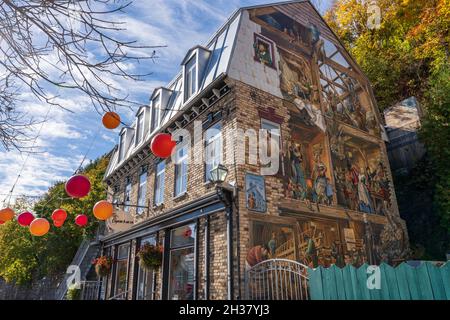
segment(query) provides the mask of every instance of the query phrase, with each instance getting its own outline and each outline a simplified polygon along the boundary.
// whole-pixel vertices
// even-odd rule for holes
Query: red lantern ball
[[[66,182],[65,187],[66,192],[70,197],[75,198],[82,198],[88,195],[90,191],[91,185],[90,181],[89,180],[86,176],[82,175],[76,175],[74,176],[73,176]]]
[[[87,225],[88,223],[88,217],[86,215],[82,214],[78,215],[75,219],[75,224],[81,227],[83,227]]]
[[[63,220],[54,220],[53,223],[55,227],[59,228],[63,226],[65,221]]]
[[[0,225],[4,224],[5,222],[0,220]]]
[[[56,209],[52,214],[52,219],[53,221],[64,222],[67,218],[67,212],[63,209]]]
[[[160,158],[168,158],[172,153],[176,145],[176,141],[173,141],[171,135],[166,133],[160,133],[156,135],[155,136],[151,142],[151,150],[153,154]]]
[[[19,224],[20,225],[24,227],[29,226],[35,218],[33,214],[29,212],[23,212],[18,216],[17,220]]]

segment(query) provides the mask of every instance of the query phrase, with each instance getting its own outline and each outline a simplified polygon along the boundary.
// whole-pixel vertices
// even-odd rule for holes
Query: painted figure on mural
[[[305,254],[310,266],[314,268],[318,267],[319,264],[317,252],[316,245],[313,239],[307,234],[304,235],[304,240],[307,244]]]
[[[250,249],[247,254],[246,260],[248,267],[252,267],[257,264],[268,259],[269,258],[270,250],[268,246],[266,245],[257,245]]]
[[[330,199],[333,195],[333,189],[330,183],[330,179],[326,176],[327,168],[321,159],[322,151],[323,150],[322,146],[318,146],[314,152],[314,159],[315,163],[313,171],[313,179],[314,183],[313,188],[313,201],[319,204],[329,204]]]
[[[302,189],[306,190],[306,182],[303,167],[303,156],[301,152],[301,146],[297,144],[293,143],[292,143],[289,148],[290,157],[291,161],[291,167],[295,184],[299,185]]]
[[[255,56],[257,60],[265,65],[272,66],[273,64],[273,60],[272,60],[270,44],[264,42],[259,39],[257,39],[254,45],[255,52]]]
[[[276,253],[277,243],[277,237],[275,232],[272,232],[272,236],[270,241],[268,242],[268,246],[270,251],[270,255],[271,257],[275,257]]]
[[[362,212],[371,213],[373,212],[373,208],[368,188],[367,187],[367,180],[366,176],[362,173],[361,172],[358,176],[358,192],[359,206],[359,210]]]

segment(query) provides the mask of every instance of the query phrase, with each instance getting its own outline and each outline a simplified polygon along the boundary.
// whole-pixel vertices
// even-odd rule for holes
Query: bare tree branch
[[[41,101],[63,108],[54,95],[50,94],[52,88],[66,89],[80,93],[89,98],[93,107],[100,114],[122,107],[132,107],[140,104],[131,99],[116,86],[120,79],[139,81],[145,80],[150,74],[146,73],[141,74],[128,71],[127,65],[147,59],[157,58],[155,49],[163,46],[145,46],[126,39],[125,26],[120,20],[120,16],[131,3],[127,1],[101,0],[0,0],[0,74],[11,81],[2,81],[6,93],[2,93],[1,111],[4,122],[0,122],[0,142],[6,149],[20,145],[20,140],[13,141],[17,132],[4,124],[19,120],[17,112],[10,114],[7,108],[13,108],[17,95],[12,93],[15,85],[22,83]]]

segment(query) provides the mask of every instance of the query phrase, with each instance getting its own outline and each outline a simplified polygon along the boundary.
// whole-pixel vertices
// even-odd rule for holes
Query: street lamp
[[[232,259],[233,251],[233,205],[234,199],[236,195],[236,187],[232,187],[230,184],[224,183],[228,174],[228,170],[223,164],[219,164],[209,171],[209,181],[216,185],[216,192],[219,199],[224,203],[226,212],[227,226],[227,274],[228,300],[233,300],[234,283],[233,280],[233,257]]]
[[[228,170],[224,165],[220,164],[210,170],[210,175],[209,179],[212,183],[219,184],[223,183],[225,181],[228,174]]]

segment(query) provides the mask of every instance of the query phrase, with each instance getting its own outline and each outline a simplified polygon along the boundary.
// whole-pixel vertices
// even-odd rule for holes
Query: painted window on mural
[[[188,149],[186,145],[177,149],[176,153],[175,166],[175,190],[174,194],[177,196],[184,194],[187,190],[187,185],[188,163]]]
[[[129,178],[127,178],[126,183],[124,195],[124,210],[125,212],[129,212],[130,208],[131,198],[131,187],[132,189],[131,179]]]
[[[191,224],[174,229],[171,231],[170,258],[169,281],[169,300],[193,300],[194,296],[195,266],[195,252],[194,247],[196,235],[196,224]]]
[[[150,270],[146,270],[139,265],[138,270],[137,290],[136,294],[137,300],[152,300],[153,298],[154,274],[154,272]],[[151,236],[145,238],[141,240],[141,246],[147,244],[156,245],[156,236]]]
[[[164,195],[165,175],[165,161],[162,161],[157,164],[156,170],[154,198],[155,205],[159,205],[163,204],[164,200]]]
[[[343,49],[339,48],[327,39],[322,38],[320,52],[318,55],[319,61],[320,82],[322,87],[322,96],[326,105],[326,112],[327,116],[346,123],[350,125],[375,135],[380,135],[380,128],[374,113],[371,108],[370,103],[370,99],[366,88],[361,81],[359,75],[353,71],[348,61],[344,58]]]
[[[205,137],[205,179],[207,182],[210,178],[210,173],[212,169],[216,167],[223,162],[222,145],[222,124],[219,122],[214,125],[206,130]]]
[[[147,199],[146,195],[147,191],[147,170],[143,169],[141,174],[139,176],[138,197],[137,208],[135,213],[140,214],[144,213],[146,204],[146,199]]]
[[[115,278],[114,285],[115,283],[114,292],[114,296],[118,299],[126,299],[128,271],[128,264],[129,248],[130,248],[129,244],[125,244],[117,246],[117,253],[115,265]]]
[[[270,67],[275,67],[274,58],[274,54],[273,43],[265,39],[259,35],[255,34],[254,50],[255,52],[255,60],[261,63]]]
[[[250,242],[250,248],[247,254],[246,261],[247,266],[251,267],[267,259],[283,259],[296,260],[296,244],[292,227],[280,224],[260,222],[253,222],[252,224]]]
[[[265,181],[263,176],[256,175],[247,173],[246,176],[246,203],[249,210],[261,212],[266,212],[267,207],[266,200],[265,185]]]
[[[382,159],[379,145],[345,133],[342,127],[336,127],[331,129],[330,140],[333,162],[338,204],[350,209],[368,213],[373,213],[384,215],[390,202],[390,190],[387,169]]]

